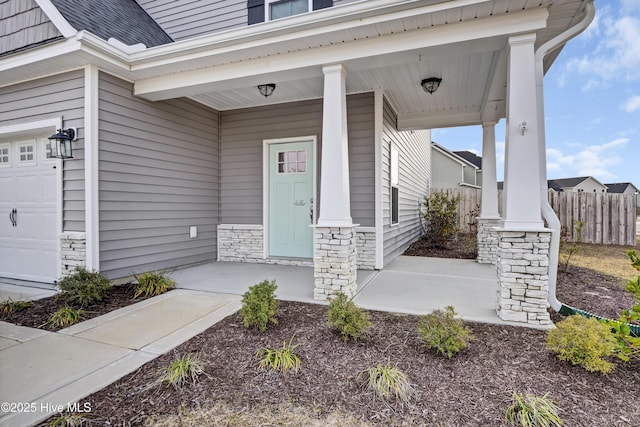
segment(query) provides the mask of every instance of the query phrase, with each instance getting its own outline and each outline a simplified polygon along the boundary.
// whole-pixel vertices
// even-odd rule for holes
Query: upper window
[[[294,150],[290,151],[277,152],[278,164],[278,173],[283,174],[306,173],[307,169],[307,154],[306,150]]]
[[[283,18],[308,12],[311,7],[309,0],[284,0],[276,1],[266,0],[268,7],[268,13],[267,20],[273,20]]]

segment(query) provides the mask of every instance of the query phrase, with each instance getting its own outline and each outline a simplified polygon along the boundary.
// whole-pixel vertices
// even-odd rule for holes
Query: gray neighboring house
[[[381,269],[421,234],[418,205],[432,185],[430,128],[483,125],[483,231],[478,239],[496,254],[519,238],[547,242],[550,231],[543,226],[539,193],[545,141],[538,117],[543,117],[544,103],[537,89],[565,43],[585,29],[596,13],[593,0],[487,0],[469,1],[419,0],[223,0],[214,2],[183,0],[6,0],[0,3],[0,276],[49,283],[81,264],[116,279],[144,271],[179,267],[218,260],[313,265],[314,296],[320,300],[335,292],[355,293],[357,268]],[[505,265],[497,270],[500,300],[497,309],[501,318],[535,324],[548,323],[545,267],[536,267],[531,281],[524,280],[535,294],[525,305],[511,295],[512,272],[506,256],[500,258]],[[495,123],[507,117],[504,217],[498,219],[495,180]],[[53,158],[48,137],[60,130],[75,129],[72,159]]]
[[[478,163],[482,159],[468,151],[461,151],[453,152],[441,145],[431,141],[432,152],[431,156],[432,188],[455,188],[459,187],[476,188],[481,188],[481,162],[479,166]]]
[[[629,182],[625,182],[621,183],[610,183],[606,184],[609,193],[623,194],[632,195],[636,195],[636,207],[640,206],[640,190],[633,184]]]
[[[591,176],[586,176],[584,177],[579,177],[555,179],[547,180],[547,188],[559,192],[597,192],[606,193],[608,190],[608,185],[603,184],[599,181]],[[504,184],[503,182],[498,182],[497,187],[499,190],[503,190]]]

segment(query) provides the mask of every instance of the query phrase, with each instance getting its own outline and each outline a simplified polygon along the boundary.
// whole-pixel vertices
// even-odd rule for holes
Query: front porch
[[[520,323],[504,321],[498,316],[495,309],[497,284],[495,266],[484,264],[471,260],[400,256],[380,271],[357,270],[357,290],[353,301],[365,309],[411,314],[423,314],[452,305],[460,317],[467,321],[507,325],[524,326]],[[240,295],[252,285],[264,280],[276,280],[278,287],[276,294],[279,299],[286,300],[325,304],[314,299],[314,276],[312,267],[228,262],[214,262],[174,271],[171,275],[179,288]],[[537,328],[548,329],[551,325],[524,325]]]

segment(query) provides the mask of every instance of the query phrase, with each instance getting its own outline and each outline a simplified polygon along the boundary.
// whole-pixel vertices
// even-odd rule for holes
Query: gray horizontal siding
[[[39,7],[34,0],[5,0],[0,2],[0,56],[15,51],[22,50],[31,46],[35,46],[62,37],[62,35]]]
[[[64,117],[64,127],[78,127],[78,141],[73,143],[73,153],[74,159],[64,160],[63,183],[63,230],[68,231],[84,231],[84,126],[84,74],[83,69],[71,72],[56,75],[11,86],[0,88],[0,126]]]
[[[409,245],[421,235],[422,229],[419,213],[419,207],[424,197],[429,192],[430,182],[430,131],[402,132],[397,130],[396,126],[397,116],[385,99],[384,110],[382,144],[382,170],[383,232],[384,264],[388,263],[403,252]],[[391,144],[398,149],[399,159],[399,221],[397,225],[391,225],[390,216],[390,150]]]
[[[248,224],[262,224],[263,216],[263,140],[314,135],[318,136],[318,157],[321,153],[322,109],[322,100],[307,101],[262,107],[221,112],[221,223]],[[373,94],[361,94],[347,97],[348,117],[351,209],[354,222],[367,226],[374,226],[374,151]]]
[[[99,88],[99,145],[100,261],[101,271],[111,277],[121,277],[141,272],[216,260],[216,232],[218,221],[218,113],[189,100],[181,99],[152,103],[132,96],[132,85],[105,73],[100,73]],[[189,239],[189,226],[198,226],[198,237]]]
[[[138,2],[147,12],[174,40],[178,40],[235,28],[243,27],[248,25],[247,0],[185,0],[181,1],[171,0],[138,0]],[[359,0],[334,0],[334,6],[342,5],[354,2]]]
[[[174,40],[178,40],[196,36],[239,27],[247,26],[247,0],[194,0],[186,1],[164,0],[138,0],[138,2],[147,12]]]

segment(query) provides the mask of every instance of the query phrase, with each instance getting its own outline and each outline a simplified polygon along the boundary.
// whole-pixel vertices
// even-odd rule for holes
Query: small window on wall
[[[273,20],[295,15],[301,14],[309,11],[309,0],[291,0],[271,1],[267,0],[269,7],[269,15],[268,19]]]
[[[395,147],[391,146],[390,151],[390,179],[391,201],[390,205],[391,215],[391,224],[398,224],[399,220],[399,156],[398,151]]]

